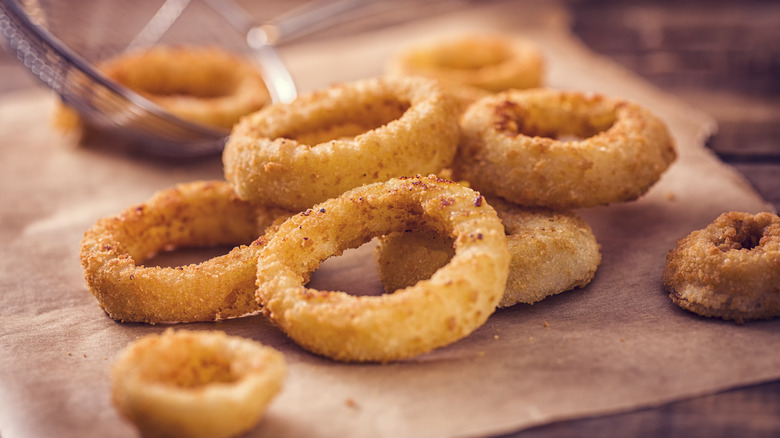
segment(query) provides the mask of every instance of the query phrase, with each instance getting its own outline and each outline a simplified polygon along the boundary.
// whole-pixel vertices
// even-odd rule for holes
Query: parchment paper
[[[712,120],[584,49],[568,32],[565,18],[558,7],[509,2],[349,38],[335,38],[286,48],[284,54],[303,91],[332,83],[380,74],[385,59],[404,44],[435,34],[474,28],[511,31],[535,40],[547,54],[549,86],[600,92],[632,99],[650,108],[667,122],[677,141],[680,158],[650,193],[637,202],[579,211],[592,226],[602,247],[603,261],[593,282],[586,288],[561,294],[532,306],[522,305],[497,311],[482,328],[460,342],[411,360],[387,365],[344,365],[303,352],[261,316],[216,323],[188,324],[189,328],[218,329],[266,343],[283,351],[291,368],[283,390],[251,436],[300,437],[377,437],[480,436],[505,433],[557,420],[631,410],[780,377],[780,321],[753,322],[742,325],[699,317],[674,307],[660,285],[666,253],[680,237],[709,223],[721,212],[771,210],[732,169],[723,165],[703,147],[703,141],[715,128]],[[0,433],[4,437],[131,437],[137,433],[110,405],[109,368],[116,354],[133,339],[166,327],[115,323],[103,313],[84,285],[78,259],[80,237],[97,219],[147,199],[153,192],[183,181],[223,178],[220,159],[178,164],[163,163],[95,147],[76,147],[48,124],[53,99],[47,91],[10,97],[0,104],[0,126],[2,215],[0,265]],[[364,257],[359,249],[318,272],[318,281],[377,289],[371,257]]]

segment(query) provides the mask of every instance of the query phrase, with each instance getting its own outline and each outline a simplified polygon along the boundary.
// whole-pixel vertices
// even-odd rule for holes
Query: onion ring
[[[196,181],[160,191],[144,203],[129,208],[120,214],[101,219],[85,233],[81,244],[80,257],[85,279],[90,291],[111,318],[125,322],[139,322],[150,323],[210,321],[236,317],[256,312],[260,309],[254,297],[256,255],[265,242],[264,237],[257,237],[276,220],[293,213],[276,209],[254,206],[237,198],[231,186],[222,181]],[[187,246],[239,245],[227,254],[197,264],[174,268],[146,266],[136,264],[163,250]]]
[[[765,212],[756,214],[738,212],[724,213],[703,229],[694,231],[679,241],[674,249],[669,252],[663,276],[663,282],[673,302],[682,308],[703,316],[716,317],[741,323],[753,319],[769,319],[780,315],[780,216]]]
[[[510,204],[499,199],[488,200],[495,209],[504,226],[511,258],[509,274],[503,297],[498,305],[499,309],[521,303],[532,304],[552,295],[588,285],[592,279],[601,261],[600,248],[589,225],[574,213],[524,208]],[[375,252],[380,279],[386,291],[390,292],[416,283],[430,276],[449,261],[453,254],[452,239],[424,230],[415,230],[390,234],[381,238]]]
[[[416,43],[398,52],[388,63],[386,68],[390,74],[423,76],[437,79],[447,85],[456,85],[493,92],[498,92],[510,89],[520,89],[535,88],[542,85],[544,73],[544,61],[541,51],[529,40],[498,34],[469,33],[447,36],[440,36],[430,40]]]
[[[508,272],[509,256],[502,227],[494,211],[477,192],[457,184],[430,176],[393,179],[356,188],[285,221],[258,258],[258,298],[264,313],[298,344],[309,351],[341,361],[368,361],[387,362],[411,357],[457,341],[481,326],[493,312],[502,295]],[[419,225],[453,237],[455,253],[449,263],[429,279],[393,293],[376,296],[356,296],[338,291],[321,291],[304,287],[303,283],[322,261],[347,249],[359,246],[377,236]]]
[[[119,412],[138,427],[144,437],[192,437],[227,438],[246,432],[259,422],[268,406],[281,389],[287,370],[283,355],[274,349],[251,340],[225,334],[219,331],[168,330],[163,333],[145,336],[130,344],[119,356],[112,368],[111,377],[113,389],[112,401]]]
[[[257,68],[248,60],[219,48],[190,46],[156,46],[147,50],[128,53],[101,63],[98,67],[105,75],[163,108],[172,114],[188,121],[228,131],[243,116],[258,110],[270,103],[270,94]],[[60,106],[55,116],[55,125],[66,131],[80,126],[80,120],[68,107]]]
[[[243,58],[215,47],[157,46],[146,51],[124,55],[102,65],[101,69],[111,78],[158,104],[174,114],[184,119],[229,130],[243,116],[258,110],[270,103],[270,95],[257,67]]]
[[[498,196],[519,205],[560,209],[582,208],[637,199],[659,180],[661,175],[676,158],[674,144],[664,123],[647,110],[631,102],[593,94],[543,89],[521,91],[511,90],[482,99],[470,107],[461,118],[462,137],[458,154],[453,163],[454,178],[466,180],[475,188],[487,196]],[[557,138],[571,134],[582,140],[564,141]]]
[[[234,129],[225,147],[223,158],[226,179],[234,185],[239,196],[250,201],[275,205],[299,211],[361,185],[386,180],[393,177],[435,172],[449,165],[455,153],[459,132],[456,110],[435,81],[421,78],[375,78],[334,86],[325,90],[301,96],[291,103],[271,105],[243,119]]]

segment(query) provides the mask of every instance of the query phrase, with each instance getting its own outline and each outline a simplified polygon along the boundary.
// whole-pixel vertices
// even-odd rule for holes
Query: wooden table
[[[567,4],[571,11],[573,31],[591,48],[612,58],[660,87],[710,114],[719,123],[719,132],[708,144],[722,159],[740,170],[761,195],[780,209],[780,78],[780,4],[764,1],[724,2],[684,1],[630,2],[604,1],[573,1]],[[624,414],[556,423],[510,435],[516,437],[632,436],[655,437],[729,437],[733,436],[770,437],[780,436],[780,381],[776,381]],[[4,49],[0,49],[0,94],[40,86]]]

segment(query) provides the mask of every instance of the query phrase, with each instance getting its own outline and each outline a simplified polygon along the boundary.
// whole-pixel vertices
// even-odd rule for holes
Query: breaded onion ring
[[[156,46],[147,50],[127,53],[101,63],[98,67],[105,75],[182,119],[228,131],[243,116],[258,110],[270,103],[270,94],[257,68],[248,60],[219,48],[188,46]],[[62,106],[55,118],[55,125],[69,129],[77,125],[70,110]]]
[[[754,215],[741,212],[729,212],[723,214],[703,229],[695,231],[679,241],[676,246],[667,256],[663,282],[673,302],[682,308],[703,316],[714,317],[741,322],[753,319],[767,319],[780,315],[780,216],[765,212]]]
[[[264,313],[298,344],[309,351],[342,361],[391,361],[411,357],[457,341],[481,326],[493,312],[502,295],[508,272],[509,256],[502,227],[494,211],[476,191],[432,176],[394,179],[357,188],[286,220],[258,258],[258,298]],[[326,259],[384,234],[422,226],[453,238],[455,253],[450,262],[429,279],[393,293],[376,296],[356,296],[338,291],[322,291],[303,287],[304,280]]]
[[[390,74],[422,76],[438,79],[447,86],[459,86],[493,92],[515,89],[535,88],[542,85],[544,72],[544,60],[541,52],[534,44],[527,40],[507,35],[495,34],[468,33],[454,36],[438,37],[425,42],[419,42],[401,50],[390,60],[386,68]]]
[[[229,130],[243,116],[258,110],[270,103],[270,95],[257,67],[247,60],[218,48],[210,47],[175,47],[157,46],[143,52],[124,55],[101,66],[102,70],[111,78],[144,96],[181,118]]]
[[[664,123],[647,110],[631,102],[594,94],[544,89],[508,91],[482,99],[470,107],[461,119],[462,136],[458,154],[453,163],[454,178],[467,180],[476,189],[487,195],[499,196],[519,205],[560,209],[572,209],[635,200],[646,192],[677,157],[672,139]],[[574,136],[581,139],[569,141],[558,139],[565,136]]]
[[[272,105],[243,119],[233,130],[223,154],[226,179],[233,183],[240,198],[256,202],[267,203],[299,211],[361,185],[386,180],[393,177],[435,172],[449,165],[455,153],[459,133],[456,110],[435,81],[421,78],[375,78],[334,86],[325,90],[304,95],[289,104]]]
[[[119,412],[138,427],[144,437],[189,437],[227,438],[246,432],[258,423],[270,403],[280,390],[287,370],[283,355],[272,348],[251,340],[225,334],[219,331],[168,330],[163,333],[145,336],[130,344],[119,356],[112,368],[113,403]]]
[[[281,210],[254,206],[237,198],[231,186],[222,181],[198,181],[183,184],[158,192],[144,203],[129,208],[120,214],[101,219],[85,233],[81,243],[80,256],[85,279],[90,291],[111,318],[122,321],[151,323],[208,321],[236,317],[256,312],[260,309],[254,297],[256,256],[265,239],[258,237],[277,219],[292,214]],[[181,247],[203,247],[212,245],[239,245],[227,254],[198,264],[174,268],[137,265],[160,251]]]
[[[589,225],[574,213],[522,208],[497,199],[488,201],[495,209],[504,226],[511,258],[509,274],[503,297],[497,307],[506,307],[521,303],[532,304],[552,295],[587,285],[593,278],[601,260],[600,248]],[[413,284],[430,276],[449,261],[453,254],[452,239],[424,230],[412,230],[406,232],[394,233],[380,238],[375,251],[380,279],[386,291],[390,292]]]

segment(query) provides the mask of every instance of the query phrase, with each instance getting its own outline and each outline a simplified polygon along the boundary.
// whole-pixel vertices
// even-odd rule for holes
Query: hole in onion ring
[[[205,262],[207,260],[227,254],[237,245],[214,245],[216,246],[196,247],[187,247],[166,249],[142,261],[143,265],[147,266],[168,267],[172,268]]]
[[[229,54],[210,49],[170,49],[162,47],[146,52],[135,53],[108,63],[104,67],[109,76],[126,86],[143,94],[162,97],[171,97],[201,99],[217,98],[232,95],[239,87],[246,73],[244,65],[239,63],[243,61]]]
[[[744,249],[747,250],[752,250],[760,245],[760,241],[766,230],[753,221],[748,223],[738,220],[734,222],[733,228],[726,231],[721,235],[716,244],[721,251],[738,250]]]
[[[453,39],[444,39],[429,45],[421,45],[410,49],[406,54],[409,64],[433,70],[440,69],[458,71],[474,71],[506,63],[512,59],[514,54],[511,46],[502,38],[493,38],[480,35],[478,36],[469,36]]]
[[[428,64],[432,67],[436,67],[454,70],[475,70],[484,68],[490,66],[500,65],[510,59],[511,55],[506,48],[494,47],[493,50],[475,50],[469,53],[469,56],[463,56],[464,50],[460,45],[453,45],[451,46],[441,46],[439,53],[433,53]]]
[[[381,265],[379,272],[380,279],[385,290],[389,293],[431,278],[436,271],[447,264],[455,253],[454,240],[449,236],[441,234],[429,229],[405,230],[403,238],[397,238],[393,235],[387,238],[380,239],[380,246],[375,254],[377,264]],[[393,254],[403,254],[403,257],[394,257]]]
[[[305,130],[283,133],[280,137],[292,139],[304,144],[315,145],[338,139],[347,139],[381,127],[400,118],[411,106],[411,102],[388,98],[378,102],[366,102],[362,105],[357,106],[353,111],[361,114],[352,114],[348,111],[333,111],[316,122],[312,122],[307,125]]]
[[[617,116],[614,110],[607,108],[598,108],[588,111],[570,106],[552,107],[522,106],[513,101],[507,100],[495,108],[498,117],[497,128],[515,135],[523,135],[533,137],[544,137],[569,141],[574,141],[586,139],[608,130],[617,120]]]
[[[214,346],[199,345],[192,343],[187,354],[166,354],[158,359],[165,361],[166,367],[148,367],[144,370],[146,379],[178,388],[200,388],[213,383],[233,383],[240,380],[232,368],[228,357]]]
[[[353,296],[377,296],[385,293],[379,279],[379,275],[373,260],[373,252],[377,244],[377,239],[373,239],[357,248],[347,249],[343,254],[329,258],[320,264],[319,268],[312,272],[310,282],[305,286],[320,290],[341,291]]]
[[[138,90],[155,96],[200,99],[206,99],[223,97],[231,95],[236,90],[236,86],[228,86],[230,81],[224,80],[220,81],[215,80],[208,83],[209,87],[196,87],[195,84],[182,84],[172,88],[157,86],[152,82],[140,84]],[[233,81],[238,80],[238,78],[230,80]]]
[[[570,142],[575,142],[584,140],[585,138],[578,136],[570,134],[562,134],[555,137],[553,137],[557,140],[565,143]]]

